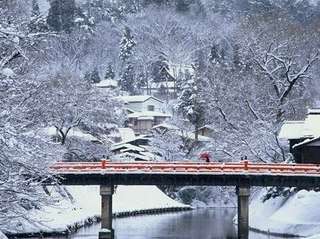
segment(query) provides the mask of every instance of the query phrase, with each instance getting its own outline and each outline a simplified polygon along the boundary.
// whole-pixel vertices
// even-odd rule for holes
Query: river
[[[180,239],[195,239],[199,238],[204,239],[232,239],[237,238],[236,228],[232,223],[232,219],[236,213],[236,209],[203,209],[197,210],[183,212],[164,214],[140,216],[114,219],[113,224],[115,231],[115,239]],[[71,237],[73,239],[97,239],[98,233],[100,227],[99,223],[91,226],[83,228]],[[273,237],[257,233],[250,232],[250,238],[255,239],[281,239],[278,237]]]

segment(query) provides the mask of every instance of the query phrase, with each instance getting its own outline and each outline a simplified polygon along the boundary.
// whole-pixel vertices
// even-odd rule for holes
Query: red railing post
[[[247,170],[248,170],[248,160],[244,160],[243,163],[244,161],[244,169]]]
[[[106,169],[106,159],[102,159],[101,162],[101,167],[102,169]]]

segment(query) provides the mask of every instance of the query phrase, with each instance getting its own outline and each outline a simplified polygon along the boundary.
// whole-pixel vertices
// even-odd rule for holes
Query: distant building
[[[147,95],[137,95],[133,96],[124,96],[116,97],[119,99],[123,101],[125,105],[125,107],[134,112],[153,111],[162,112],[163,105],[163,101],[153,96]]]
[[[290,151],[294,157],[295,161],[298,163],[320,163],[320,109],[309,109],[305,120],[301,121],[286,121],[282,127],[279,134],[279,139],[286,139],[289,141]]]
[[[143,134],[147,134],[150,129],[156,125],[163,123],[167,119],[171,117],[170,115],[162,112],[163,106],[163,101],[155,97],[146,95],[138,95],[136,96],[122,96],[117,98],[124,102],[128,115],[127,127],[132,128],[137,135]]]
[[[148,147],[149,139],[147,136],[138,136],[133,139],[126,141],[122,141],[113,145],[110,150],[114,153],[113,160],[118,161],[146,161],[157,160],[158,156],[150,152],[149,151]]]
[[[101,80],[100,82],[95,84],[96,87],[104,89],[114,89],[118,87],[118,82],[116,80],[110,79],[104,79],[106,80]]]
[[[205,125],[201,127],[198,130],[198,135],[209,137],[212,136],[212,135],[214,131],[213,127],[209,125]]]
[[[152,111],[145,111],[143,112],[136,112],[129,114],[128,115],[128,126],[132,128],[136,133],[137,134],[147,134],[151,128],[152,129],[155,126],[160,124],[171,117],[170,115],[164,113]]]
[[[162,82],[151,82],[149,83],[145,86],[141,87],[142,93],[148,95],[157,95],[155,96],[162,95],[166,95],[170,97],[168,98],[172,98],[176,97],[177,90],[176,83],[175,81],[166,81]]]
[[[172,132],[177,135],[183,138],[194,140],[195,138],[195,133],[180,129],[177,127],[176,126],[164,123],[162,124],[160,124],[153,127],[152,130],[153,130],[158,133],[164,134],[168,132]],[[211,140],[210,138],[202,135],[198,135],[198,142],[204,142],[202,143],[210,142]]]

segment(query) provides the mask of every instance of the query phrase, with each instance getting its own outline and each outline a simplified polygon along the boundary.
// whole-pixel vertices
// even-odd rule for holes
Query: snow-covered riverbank
[[[66,231],[67,228],[76,225],[80,226],[85,224],[89,218],[95,218],[100,216],[100,200],[99,187],[95,186],[70,186],[66,188],[74,200],[60,199],[58,205],[54,207],[47,207],[40,211],[36,210],[32,212],[32,217],[39,220],[40,218],[41,222],[32,222],[24,221],[11,223],[7,229],[9,231],[13,233],[26,233],[49,232],[61,232]],[[116,190],[114,196],[113,210],[115,214],[123,212],[139,211],[149,209],[176,208],[186,208],[190,206],[175,201],[167,196],[155,186],[119,186]]]
[[[250,227],[256,229],[266,232],[303,236],[303,237],[314,236],[311,238],[320,238],[313,235],[320,234],[320,193],[318,192],[302,190],[298,192],[289,198],[281,196],[263,202],[262,199],[266,192],[265,188],[255,195],[250,204],[249,219]]]

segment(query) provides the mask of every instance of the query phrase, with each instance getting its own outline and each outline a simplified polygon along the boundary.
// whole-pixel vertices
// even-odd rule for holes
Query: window
[[[155,109],[154,105],[148,105],[147,107],[148,111],[154,111],[154,107]]]

